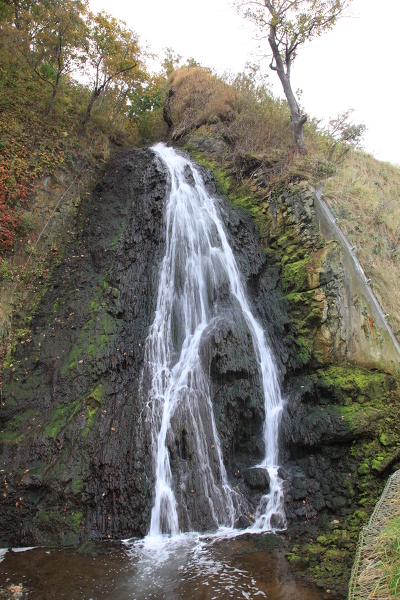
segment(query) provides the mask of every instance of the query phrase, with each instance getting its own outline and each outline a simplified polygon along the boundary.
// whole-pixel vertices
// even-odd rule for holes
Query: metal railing
[[[378,596],[376,592],[376,588],[381,579],[377,571],[380,561],[374,553],[374,548],[378,537],[390,519],[400,514],[400,469],[389,478],[379,500],[376,505],[369,522],[362,530],[360,534],[355,557],[353,564],[349,585],[348,600],[364,600],[375,598],[381,600],[386,599],[391,600],[391,596],[383,595]]]
[[[392,329],[387,321],[387,317],[384,313],[370,286],[371,280],[365,274],[362,267],[355,254],[355,248],[351,244],[343,232],[338,225],[337,220],[327,204],[323,199],[323,194],[324,184],[321,184],[317,189],[314,195],[316,205],[325,220],[329,221],[330,225],[334,230],[336,236],[342,245],[351,261],[355,270],[359,284],[363,287],[366,298],[375,311],[380,317],[381,323],[381,327],[385,329],[388,333],[394,346],[398,353],[400,362],[400,345]]]

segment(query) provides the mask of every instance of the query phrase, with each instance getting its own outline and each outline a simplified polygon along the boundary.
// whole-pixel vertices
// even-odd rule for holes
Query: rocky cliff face
[[[5,365],[3,375],[3,397],[0,415],[1,444],[0,545],[33,544],[72,544],[84,539],[101,539],[144,535],[148,530],[154,483],[150,452],[151,440],[139,387],[145,340],[156,306],[159,266],[164,250],[164,206],[168,183],[167,174],[150,150],[122,151],[113,158],[77,218],[75,232],[53,273],[51,284],[33,310],[29,329],[23,331]],[[392,374],[353,365],[348,351],[346,322],[343,305],[345,279],[341,250],[336,241],[325,243],[317,228],[312,190],[290,185],[285,193],[260,203],[256,195],[246,202],[253,218],[221,198],[219,208],[257,316],[273,346],[287,402],[281,430],[282,473],[286,480],[286,507],[290,544],[289,559],[323,584],[345,585],[359,528],[366,521],[388,472],[400,461],[400,396],[398,383]],[[263,453],[261,437],[264,409],[256,363],[247,327],[227,309],[225,317],[204,337],[201,358],[211,375],[214,412],[230,480],[254,506],[268,482],[249,476],[245,468],[257,462]],[[171,465],[186,450],[181,438],[170,445]],[[208,187],[217,190],[215,180],[204,170]]]
[[[389,472],[400,467],[400,390],[392,362],[388,362],[386,371],[380,370],[374,360],[376,341],[371,339],[376,320],[363,299],[357,296],[357,285],[349,286],[350,274],[340,244],[335,240],[327,241],[321,236],[315,212],[314,193],[306,184],[288,184],[286,192],[266,197],[265,181],[269,179],[262,157],[255,157],[254,175],[248,183],[238,188],[232,175],[231,165],[225,162],[223,142],[199,137],[191,141],[190,148],[195,157],[214,171],[220,187],[236,206],[251,214],[258,233],[262,259],[247,279],[254,305],[271,341],[282,375],[282,384],[286,397],[286,408],[281,425],[281,447],[282,473],[286,480],[285,507],[288,520],[288,536],[292,546],[288,556],[294,568],[310,576],[324,586],[346,594],[346,587],[360,528],[367,521]],[[359,324],[359,343],[354,343],[356,312]],[[362,357],[352,349],[363,346]],[[232,458],[233,474],[238,466]]]
[[[143,396],[139,391],[145,341],[156,307],[159,267],[164,251],[164,210],[168,184],[166,172],[151,151],[120,152],[108,165],[106,172],[82,208],[72,241],[66,246],[51,279],[51,284],[32,312],[29,331],[23,329],[3,369],[3,400],[0,414],[2,485],[0,520],[0,544],[70,544],[82,539],[100,539],[145,535],[148,531],[154,484],[151,454],[151,433],[147,422]],[[264,416],[264,406],[250,334],[245,323],[237,320],[230,307],[217,327],[210,329],[204,339],[201,358],[212,377],[216,416],[226,461],[236,448],[247,467],[262,456],[261,433]],[[264,261],[251,221],[221,200],[221,208],[229,224],[231,238],[245,278],[256,276]],[[178,438],[170,447],[171,462],[177,469],[182,453],[191,450]]]
[[[152,478],[147,449],[149,443],[142,434],[138,385],[143,359],[143,345],[155,306],[159,262],[163,255],[163,215],[167,176],[150,151],[121,152],[107,167],[107,171],[84,206],[77,221],[74,239],[67,245],[52,278],[52,282],[33,314],[29,330],[23,332],[5,366],[3,376],[3,404],[1,412],[1,463],[4,492],[1,499],[0,524],[2,544],[71,543],[81,535],[96,538],[146,534],[152,495]]]

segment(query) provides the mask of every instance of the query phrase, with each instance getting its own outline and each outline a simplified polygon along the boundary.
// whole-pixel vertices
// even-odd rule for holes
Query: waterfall
[[[238,517],[246,508],[246,501],[238,491],[229,484],[223,461],[210,395],[209,375],[202,366],[199,351],[205,329],[220,318],[217,290],[224,284],[229,290],[230,296],[239,307],[250,332],[259,368],[265,402],[265,421],[264,425],[265,457],[259,467],[266,468],[270,477],[270,492],[263,497],[255,515],[254,530],[265,530],[284,525],[282,482],[278,474],[278,432],[282,403],[276,369],[262,329],[252,314],[236,262],[214,202],[206,190],[202,177],[191,162],[163,144],[158,144],[152,148],[169,170],[171,188],[166,208],[166,252],[161,267],[156,312],[145,346],[145,364],[141,381],[141,392],[147,396],[147,419],[151,432],[155,482],[154,503],[151,515],[150,536],[165,534],[176,535],[183,530],[201,529],[207,531],[225,527],[233,528]],[[171,467],[172,460],[177,468]]]

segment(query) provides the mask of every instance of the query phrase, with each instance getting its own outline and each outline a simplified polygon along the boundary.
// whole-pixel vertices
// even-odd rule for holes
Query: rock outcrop
[[[74,238],[66,245],[47,287],[33,308],[29,329],[21,330],[15,346],[4,366],[2,407],[0,412],[2,485],[0,520],[0,545],[43,544],[70,545],[82,539],[94,540],[144,535],[148,532],[154,489],[150,426],[146,420],[145,399],[139,389],[143,363],[144,345],[156,306],[159,268],[164,252],[164,212],[169,182],[163,167],[150,150],[121,151],[108,164],[103,178],[98,183],[77,217]],[[202,342],[201,358],[212,379],[212,394],[225,460],[229,464],[232,451],[238,453],[242,464],[249,466],[263,456],[261,434],[264,418],[264,405],[250,333],[245,322],[226,297],[226,309],[220,322],[208,330]],[[264,261],[251,221],[221,200],[220,208],[229,222],[238,260],[246,278],[256,274]],[[191,450],[183,437],[170,446],[170,458],[177,477],[182,456]],[[197,527],[206,527],[200,518],[192,520]],[[218,290],[220,304],[224,304],[224,290]],[[209,175],[204,172],[210,186],[214,185]]]
[[[373,347],[368,345],[369,327],[360,330],[360,344],[354,344],[354,320],[350,317],[362,305],[365,313],[359,322],[369,323],[374,317],[365,312],[368,308],[349,287],[349,273],[341,245],[336,239],[325,240],[320,231],[315,211],[314,192],[307,184],[291,184],[283,194],[265,197],[263,185],[264,172],[260,168],[249,187],[236,188],[229,163],[224,163],[224,153],[218,151],[209,138],[204,142],[199,135],[191,147],[192,154],[214,171],[220,187],[236,206],[251,214],[260,236],[261,258],[249,245],[249,257],[254,256],[255,271],[247,275],[247,284],[259,318],[264,325],[282,375],[282,384],[286,398],[286,409],[282,419],[280,442],[281,446],[282,476],[285,480],[285,505],[288,522],[288,533],[292,546],[288,556],[294,568],[317,580],[319,584],[345,594],[360,527],[366,523],[388,475],[400,465],[400,387],[392,361],[388,362],[385,370],[380,370],[383,361],[374,362]],[[231,476],[243,477],[241,459],[231,455]],[[361,345],[365,348],[363,361],[352,349]],[[239,238],[227,220],[233,238]],[[365,356],[370,346],[371,354]]]
[[[95,539],[145,534],[148,526],[153,487],[149,442],[143,435],[138,385],[143,359],[144,342],[155,308],[159,262],[163,257],[164,204],[168,177],[150,151],[123,151],[107,165],[107,171],[83,207],[76,223],[75,235],[65,249],[48,287],[33,312],[29,330],[21,331],[15,347],[3,369],[3,404],[0,412],[2,489],[0,517],[0,545],[53,543],[70,544],[83,536]]]
[[[33,307],[29,329],[21,332],[3,372],[3,399],[0,414],[1,446],[0,545],[53,543],[67,545],[83,539],[142,536],[148,531],[154,484],[150,452],[151,436],[146,424],[139,384],[143,364],[144,344],[156,305],[159,267],[164,251],[164,205],[168,184],[167,174],[150,150],[121,151],[107,164],[107,170],[78,214],[74,237],[66,246],[49,284]],[[334,240],[326,242],[320,234],[315,215],[313,190],[289,184],[286,191],[261,202],[256,190],[241,203],[237,196],[219,200],[219,209],[256,314],[274,350],[286,400],[280,439],[290,551],[288,557],[294,565],[303,564],[309,577],[344,591],[359,529],[366,520],[389,472],[400,462],[400,386],[393,374],[352,362],[345,309],[346,279],[340,244]],[[262,431],[264,406],[253,348],[247,326],[228,303],[222,317],[205,333],[200,357],[210,374],[214,412],[228,475],[232,484],[245,496],[253,508],[270,483],[253,467],[263,455]],[[207,165],[214,167],[220,186],[205,169],[204,174],[209,189],[231,195],[215,152],[207,154]],[[185,453],[185,438],[171,446],[171,464]],[[217,291],[223,304],[224,289]],[[249,525],[248,516],[240,525]]]

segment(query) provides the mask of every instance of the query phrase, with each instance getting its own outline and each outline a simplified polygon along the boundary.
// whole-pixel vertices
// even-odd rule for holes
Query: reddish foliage
[[[0,254],[11,250],[15,242],[16,233],[21,225],[24,206],[37,178],[50,173],[63,162],[63,145],[60,141],[58,132],[47,130],[39,120],[29,119],[24,122],[18,115],[4,114],[0,117],[0,130],[2,134],[0,145]]]
[[[21,213],[20,209],[16,209],[11,207],[5,203],[4,198],[0,196],[0,253],[5,252],[9,250],[13,247],[15,238],[15,233],[21,222]]]

